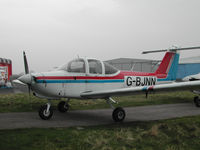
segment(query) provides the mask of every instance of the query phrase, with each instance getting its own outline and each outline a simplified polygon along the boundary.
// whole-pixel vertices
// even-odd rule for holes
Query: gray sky
[[[165,48],[169,48],[172,44],[183,47],[192,46],[200,46],[200,0],[0,0],[0,57],[9,58],[13,61],[13,72],[18,73],[24,71],[22,55],[22,51],[25,50],[27,54],[30,70],[39,71],[47,71],[56,66],[58,66],[78,56],[83,57],[90,57],[104,60],[122,57],[135,58],[161,59],[164,54],[155,54],[141,55],[142,50],[151,50]],[[181,53],[182,57],[195,56],[200,55],[200,50]]]

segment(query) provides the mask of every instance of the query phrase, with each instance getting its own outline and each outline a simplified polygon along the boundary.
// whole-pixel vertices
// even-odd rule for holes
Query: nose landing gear
[[[46,120],[48,120],[52,117],[53,113],[53,109],[51,107],[50,99],[49,101],[46,105],[42,105],[39,110],[38,112],[41,119]],[[68,103],[70,99],[67,99],[67,101],[61,101],[58,105],[58,110],[63,113],[69,110],[69,105]]]
[[[49,101],[46,105],[42,105],[39,110],[39,112],[38,112],[41,119],[45,120],[49,120],[52,116],[53,115],[53,111],[51,107],[51,103]]]

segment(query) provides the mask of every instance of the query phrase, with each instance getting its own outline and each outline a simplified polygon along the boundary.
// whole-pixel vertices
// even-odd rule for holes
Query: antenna
[[[154,53],[159,52],[164,52],[169,51],[173,52],[186,50],[199,49],[200,49],[200,47],[187,47],[183,48],[175,48],[163,49],[159,50],[147,51],[143,51],[142,54]]]

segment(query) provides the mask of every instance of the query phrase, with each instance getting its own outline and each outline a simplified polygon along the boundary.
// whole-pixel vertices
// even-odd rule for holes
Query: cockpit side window
[[[89,68],[89,73],[92,74],[102,74],[102,65],[100,61],[92,59],[90,59],[88,60]]]
[[[114,74],[118,72],[118,70],[116,68],[109,64],[105,62],[103,62],[105,67],[105,74]]]
[[[79,73],[85,73],[86,71],[85,67],[85,63],[84,60],[80,59],[76,59],[78,60],[74,60],[70,62],[69,63],[67,69],[68,72]]]

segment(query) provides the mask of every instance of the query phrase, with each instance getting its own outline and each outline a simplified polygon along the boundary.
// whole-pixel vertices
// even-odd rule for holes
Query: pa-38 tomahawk
[[[34,95],[41,98],[45,98],[49,100],[47,104],[42,106],[39,110],[39,115],[42,119],[46,120],[51,118],[53,114],[53,111],[51,107],[51,99],[57,99],[66,98],[66,101],[61,101],[58,105],[58,109],[60,112],[64,112],[68,111],[69,107],[68,103],[71,98],[77,98],[82,100],[87,99],[103,99],[107,101],[107,102],[113,110],[112,117],[114,121],[119,122],[123,121],[126,115],[124,109],[120,107],[115,108],[111,103],[117,103],[110,97],[114,96],[143,93],[147,95],[150,92],[165,91],[188,90],[200,89],[200,81],[185,82],[175,83],[179,57],[177,51],[182,50],[195,49],[199,49],[200,47],[191,47],[189,48],[178,48],[172,49],[143,52],[144,53],[159,52],[167,51],[157,70],[153,73],[142,72],[120,71],[108,64],[102,61],[95,59],[89,59],[81,58],[75,59],[53,71],[48,72],[36,73],[29,73],[28,65],[26,56],[24,51],[23,56],[24,54],[25,75],[19,77],[17,81],[28,85],[29,91],[32,90]],[[199,99],[197,102],[200,103]]]

